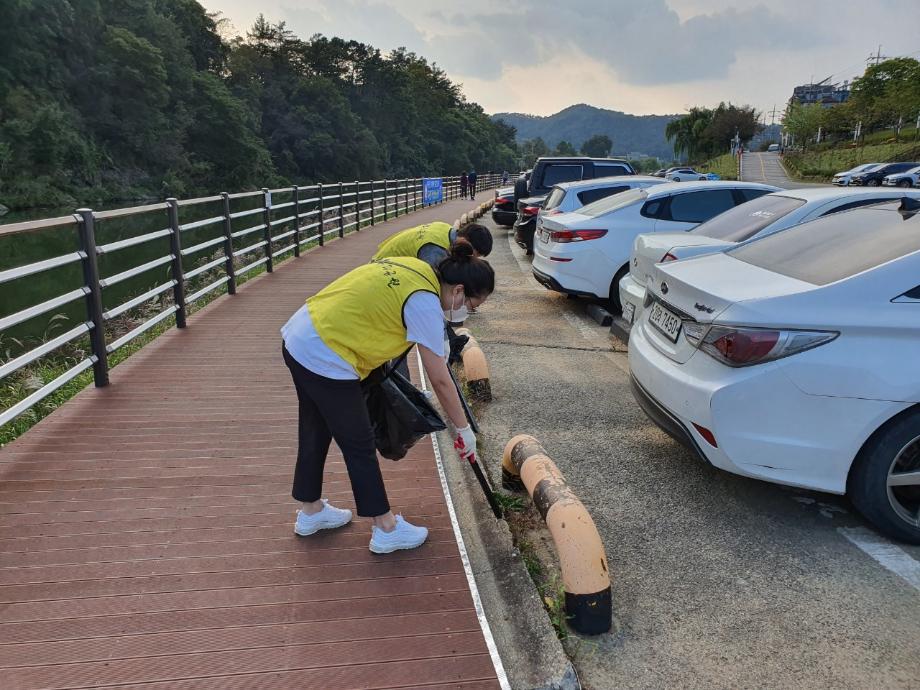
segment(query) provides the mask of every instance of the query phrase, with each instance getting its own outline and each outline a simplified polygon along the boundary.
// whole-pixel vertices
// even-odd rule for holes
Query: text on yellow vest
[[[446,250],[450,250],[450,233],[452,226],[445,222],[438,221],[421,225],[398,232],[380,244],[374,259],[392,258],[405,256],[416,257],[423,246],[427,244],[434,244]]]
[[[401,257],[397,260],[376,260],[352,270],[334,281],[306,301],[315,330],[327,346],[354,367],[362,380],[380,365],[401,355],[408,347],[406,326],[403,317],[403,309],[407,300],[416,292],[425,291],[440,296],[440,283],[433,269],[424,261],[411,257]]]

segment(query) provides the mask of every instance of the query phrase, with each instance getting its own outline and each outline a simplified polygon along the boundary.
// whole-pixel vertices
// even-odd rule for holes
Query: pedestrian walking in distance
[[[468,186],[468,177],[466,172],[463,172],[460,177],[460,198],[467,198]]]
[[[323,472],[330,443],[334,439],[343,455],[359,517],[372,518],[370,550],[378,554],[419,547],[427,538],[428,530],[392,512],[379,466],[374,435],[360,382],[374,370],[417,344],[424,370],[442,407],[455,429],[455,447],[463,460],[476,452],[476,438],[468,423],[458,393],[447,368],[444,335],[444,322],[463,322],[469,309],[479,306],[494,291],[494,272],[486,260],[475,257],[473,245],[460,237],[435,269],[417,257],[375,260],[344,274],[308,300],[282,327],[283,358],[292,375],[299,403],[299,440],[292,495],[301,505],[293,530],[300,537],[343,526],[352,520],[352,510],[336,507],[322,498]]]
[[[471,200],[475,199],[477,175],[474,169],[468,174],[468,180],[470,195]]]

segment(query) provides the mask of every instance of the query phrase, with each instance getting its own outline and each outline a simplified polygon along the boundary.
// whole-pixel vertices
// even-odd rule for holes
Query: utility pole
[[[771,126],[775,124],[776,108],[776,107],[775,103],[771,112]]]
[[[867,64],[874,61],[876,67],[883,60],[891,59],[890,56],[881,56],[881,44],[879,44],[877,54],[870,54],[866,60]]]

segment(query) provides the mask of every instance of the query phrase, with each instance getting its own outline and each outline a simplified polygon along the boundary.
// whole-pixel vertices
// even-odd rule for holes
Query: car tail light
[[[562,243],[568,243],[592,240],[605,236],[608,230],[598,230],[568,230],[552,231],[549,238],[551,242]]]
[[[678,260],[678,257],[669,252],[668,252],[660,259],[659,263],[669,262]]]
[[[838,336],[838,332],[752,328],[714,325],[710,327],[703,337],[698,339],[700,349],[724,364],[733,367],[743,367],[772,361],[808,350],[830,342]],[[695,339],[689,334],[685,334],[691,344]]]
[[[552,210],[545,211],[544,214],[547,215],[557,215],[562,213],[562,211],[557,209],[550,209]]]
[[[497,204],[504,204],[513,203],[513,200],[509,198],[503,197],[497,197],[494,203]]]
[[[540,206],[532,206],[528,205],[523,207],[522,212],[525,216],[526,215],[534,216],[538,214],[541,208]]]

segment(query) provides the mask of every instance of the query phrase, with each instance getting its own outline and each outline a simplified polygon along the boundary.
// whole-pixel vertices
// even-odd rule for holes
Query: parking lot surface
[[[547,291],[532,279],[524,252],[507,240],[508,230],[494,227],[495,249],[490,257],[497,273],[497,291],[468,323],[489,358],[494,400],[481,411],[486,458],[495,477],[503,445],[516,433],[531,433],[540,440],[592,514],[605,545],[613,580],[614,631],[593,640],[570,637],[566,643],[585,688],[745,687],[918,688],[920,680],[920,548],[893,543],[879,536],[842,497],[813,493],[737,477],[706,465],[652,424],[634,402],[629,385],[626,346],[585,316],[585,302]]]

